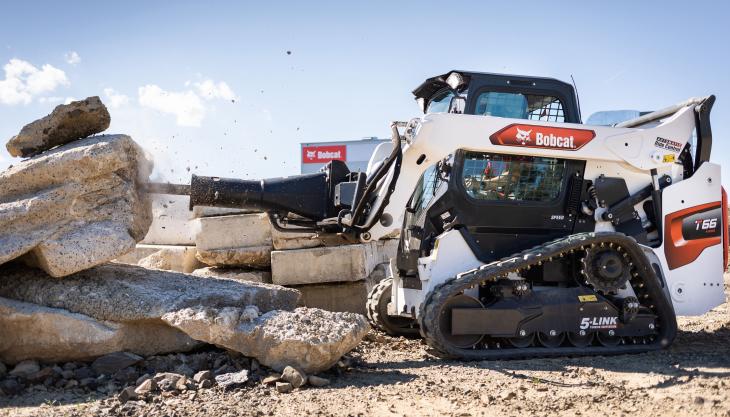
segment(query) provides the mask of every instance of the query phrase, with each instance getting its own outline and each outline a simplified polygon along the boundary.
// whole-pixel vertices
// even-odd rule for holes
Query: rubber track
[[[598,232],[576,234],[547,243],[458,275],[440,285],[428,293],[420,308],[419,321],[421,333],[427,343],[441,357],[474,360],[507,359],[560,356],[595,355],[608,355],[643,352],[665,348],[670,345],[676,336],[677,328],[676,317],[671,303],[665,294],[660,280],[640,247],[634,239],[621,233],[611,232]],[[619,246],[629,255],[634,268],[632,272],[636,274],[631,283],[642,305],[654,305],[653,311],[657,316],[657,325],[658,334],[651,343],[643,344],[621,344],[617,346],[591,346],[583,348],[568,346],[553,348],[536,346],[524,348],[503,347],[499,348],[465,349],[455,347],[441,337],[442,333],[439,327],[439,315],[444,304],[449,298],[465,290],[483,282],[494,281],[510,272],[516,271],[565,254],[601,243],[612,243]],[[643,288],[637,288],[643,282]]]

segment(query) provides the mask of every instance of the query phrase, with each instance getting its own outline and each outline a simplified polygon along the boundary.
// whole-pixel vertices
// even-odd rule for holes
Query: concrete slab
[[[180,272],[191,273],[197,269],[202,267],[202,263],[196,258],[196,247],[190,246],[158,245],[138,244],[133,251],[113,261],[120,263],[143,266],[147,268],[159,269]]]
[[[300,299],[300,305],[307,307],[336,312],[351,312],[365,315],[365,306],[368,293],[368,289],[365,281],[356,281],[358,282],[338,283],[334,283],[318,285],[299,285],[290,287],[299,290],[302,295]]]
[[[316,238],[316,233],[301,233],[283,232],[276,230],[272,225],[271,230],[273,245],[274,250],[289,250],[309,248],[322,246],[322,242]]]
[[[142,355],[150,355],[191,350],[201,344],[179,331],[158,320],[127,322],[100,321],[86,315],[71,312],[67,310],[47,307],[0,297],[0,343],[0,360],[5,363],[15,363],[28,359],[51,361],[89,360],[104,354],[121,351],[127,351]]]
[[[243,267],[260,268],[268,268],[271,264],[271,246],[259,246],[257,247],[251,247],[231,248],[208,250],[197,250],[196,257],[203,263],[210,266]]]
[[[254,214],[242,214],[226,216],[206,217],[198,219],[200,227],[195,239],[195,244],[199,250],[203,251],[234,248],[272,246],[271,228],[268,217],[264,212]]]
[[[226,279],[204,278],[182,273],[147,269],[137,266],[111,263],[85,270],[62,279],[51,279],[43,271],[18,265],[3,265],[0,269],[0,296],[42,306],[62,309],[89,316],[101,321],[128,322],[157,322],[163,314],[190,307],[241,307],[255,305],[261,312],[275,310],[293,310],[297,304],[300,294],[296,290],[273,285],[251,282],[242,282]]]
[[[190,246],[195,245],[195,237],[197,230],[197,224],[193,219],[193,215],[189,208],[189,196],[161,195],[154,195],[152,202],[152,210],[153,220],[147,233],[141,243],[143,244],[162,245],[177,245]]]
[[[387,240],[361,244],[282,251],[273,251],[271,255],[272,261],[272,282],[279,285],[290,285],[319,284],[333,282],[354,282],[366,279],[378,264],[389,261],[397,252],[398,240]]]
[[[266,283],[271,283],[271,272],[267,270],[250,270],[239,268],[211,267],[207,267],[194,270],[191,274],[201,277],[210,277],[228,279],[239,281]]]

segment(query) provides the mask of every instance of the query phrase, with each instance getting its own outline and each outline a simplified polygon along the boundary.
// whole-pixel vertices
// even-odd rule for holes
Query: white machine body
[[[630,193],[634,193],[652,183],[652,169],[657,176],[667,175],[672,184],[663,189],[662,214],[665,226],[660,247],[645,247],[657,258],[677,315],[700,315],[724,302],[723,274],[725,269],[723,250],[727,243],[727,226],[724,217],[696,218],[698,229],[723,226],[720,235],[710,238],[688,241],[682,238],[682,219],[694,214],[701,217],[704,208],[721,208],[726,212],[719,165],[704,162],[690,178],[684,179],[682,166],[677,163],[684,145],[691,140],[695,129],[695,114],[692,106],[686,106],[652,127],[626,128],[543,122],[487,116],[441,113],[427,114],[410,122],[411,132],[403,146],[403,160],[399,179],[383,213],[395,219],[389,224],[378,223],[370,231],[370,239],[396,236],[403,223],[405,207],[420,177],[426,168],[452,154],[456,148],[475,151],[586,160],[584,179],[595,180],[602,176],[618,176],[624,178]],[[482,265],[458,232],[449,230],[437,237],[435,247],[429,256],[418,259],[418,274],[422,284],[421,289],[405,289],[395,273],[389,313],[413,317],[425,295],[437,285],[459,274]],[[578,148],[573,137],[553,138],[547,132],[563,128],[567,132],[590,130],[596,135]],[[489,136],[512,125],[518,126],[518,138],[509,145],[493,144]],[[602,219],[602,207],[594,213],[597,231],[614,231],[613,223]],[[374,153],[370,165],[371,169],[388,153],[386,144]],[[641,203],[634,207],[644,221],[647,216]]]

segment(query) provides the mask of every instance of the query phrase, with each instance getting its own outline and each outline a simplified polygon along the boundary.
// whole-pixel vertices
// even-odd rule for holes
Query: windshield
[[[445,113],[449,111],[449,108],[452,97],[454,96],[452,90],[445,89],[438,93],[433,96],[429,102],[426,113]]]

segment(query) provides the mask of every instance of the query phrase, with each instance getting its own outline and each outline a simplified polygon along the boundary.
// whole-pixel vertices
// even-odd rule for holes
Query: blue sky
[[[427,77],[458,69],[550,76],[569,81],[572,73],[578,85],[584,118],[595,111],[609,109],[657,109],[693,96],[718,95],[712,118],[715,142],[712,159],[725,164],[724,177],[730,179],[730,69],[730,6],[725,2],[519,2],[414,2],[236,2],[94,2],[6,2],[0,20],[0,77],[0,140],[10,139],[26,123],[46,114],[58,103],[97,94],[109,105],[113,121],[109,132],[130,134],[154,155],[161,178],[187,182],[190,173],[250,178],[296,174],[299,170],[299,142],[386,137],[390,120],[406,120],[419,114],[410,91]],[[0,169],[14,162],[2,148],[0,152]]]

